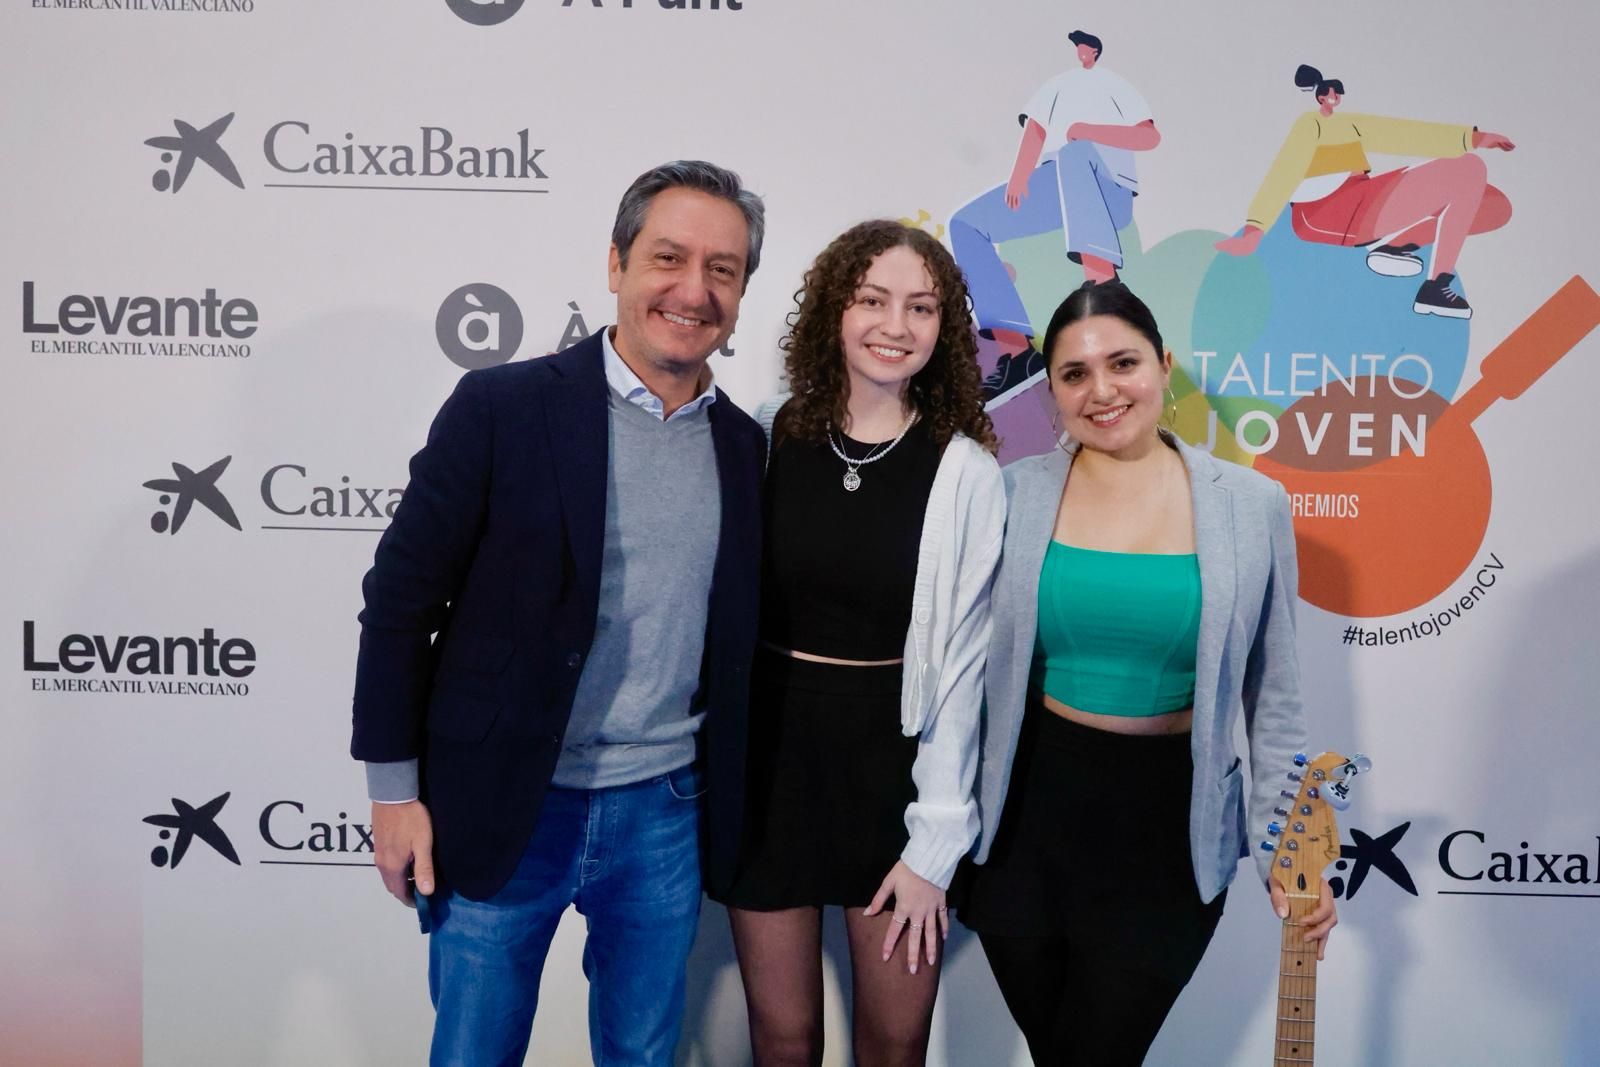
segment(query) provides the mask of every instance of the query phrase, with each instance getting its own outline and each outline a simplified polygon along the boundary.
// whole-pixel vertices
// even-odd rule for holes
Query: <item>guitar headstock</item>
[[[1259,847],[1273,853],[1272,878],[1288,893],[1317,893],[1323,870],[1340,857],[1340,844],[1334,811],[1348,808],[1351,781],[1371,769],[1371,761],[1360,754],[1350,758],[1328,751],[1311,760],[1302,754],[1295,755],[1296,768],[1287,775],[1296,788],[1280,791],[1280,802],[1274,809],[1275,820],[1267,827],[1268,836]]]

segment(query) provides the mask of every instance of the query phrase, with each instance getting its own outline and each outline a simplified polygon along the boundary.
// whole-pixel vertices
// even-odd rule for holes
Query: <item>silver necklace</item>
[[[845,491],[854,492],[860,488],[862,482],[859,472],[860,467],[883,458],[899,443],[917,420],[918,416],[914,410],[897,436],[885,446],[882,442],[861,459],[853,459],[844,452],[840,443],[836,443],[834,436],[835,428],[830,424],[828,441],[835,454],[845,463],[846,469],[842,482]]]

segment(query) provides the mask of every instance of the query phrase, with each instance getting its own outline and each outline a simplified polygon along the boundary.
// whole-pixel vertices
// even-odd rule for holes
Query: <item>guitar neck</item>
[[[1288,897],[1289,917],[1282,922],[1274,1067],[1302,1067],[1314,1063],[1314,1040],[1316,1004],[1317,943],[1304,941],[1304,919],[1317,905],[1319,898],[1315,893],[1290,893]]]

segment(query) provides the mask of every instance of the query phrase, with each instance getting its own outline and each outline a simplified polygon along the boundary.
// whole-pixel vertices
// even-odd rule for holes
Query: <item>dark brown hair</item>
[[[816,258],[795,295],[796,309],[786,318],[790,329],[779,345],[785,354],[785,370],[794,399],[786,405],[775,431],[817,444],[825,441],[830,426],[845,426],[849,386],[840,334],[842,318],[875,257],[892,248],[906,246],[922,258],[939,299],[939,333],[929,363],[908,382],[907,402],[930,424],[934,440],[942,449],[958,431],[992,452],[998,447],[992,424],[984,409],[968,291],[963,274],[948,250],[928,232],[890,220],[872,220],[855,225],[835,239]]]
[[[1055,342],[1060,333],[1074,323],[1095,316],[1110,316],[1118,319],[1143,336],[1152,346],[1158,360],[1164,357],[1163,341],[1156,320],[1147,305],[1120,281],[1110,281],[1102,283],[1087,282],[1067,296],[1053,313],[1046,330],[1042,349],[1048,368],[1054,365]]]

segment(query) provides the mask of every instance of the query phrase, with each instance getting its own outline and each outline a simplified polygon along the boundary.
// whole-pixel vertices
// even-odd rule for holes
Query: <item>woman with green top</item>
[[[987,718],[978,782],[981,834],[963,891],[954,897],[960,920],[977,931],[1005,999],[1038,1063],[1138,1064],[1209,943],[1248,834],[1265,831],[1294,754],[1305,744],[1293,621],[1297,574],[1288,498],[1281,485],[1245,468],[1213,459],[1159,429],[1172,363],[1149,309],[1122,284],[1085,285],[1059,305],[1043,338],[1048,377],[1064,436],[1060,448],[1006,468],[1008,519],[992,599],[993,628],[985,677]],[[1337,918],[1327,887],[1306,925],[1319,950]],[[1251,779],[1248,825],[1233,729],[1241,715],[1248,735]],[[1270,856],[1262,852],[1256,876],[1266,883]],[[1274,888],[1272,906],[1286,916],[1287,900]]]
[[[1251,255],[1287,205],[1291,206],[1291,225],[1302,241],[1347,246],[1370,246],[1366,264],[1377,273],[1401,278],[1422,273],[1423,261],[1416,253],[1422,246],[1433,245],[1432,265],[1414,300],[1415,312],[1470,319],[1471,308],[1455,286],[1456,262],[1467,236],[1500,228],[1510,219],[1511,205],[1504,193],[1487,183],[1487,167],[1472,149],[1515,149],[1509,138],[1473,127],[1363,114],[1334,114],[1345,94],[1342,80],[1325,78],[1316,68],[1302,64],[1295,73],[1296,86],[1313,93],[1319,108],[1297,118],[1250,205],[1241,233],[1216,243],[1219,250],[1235,255]],[[1373,175],[1366,152],[1427,158],[1427,162]]]

